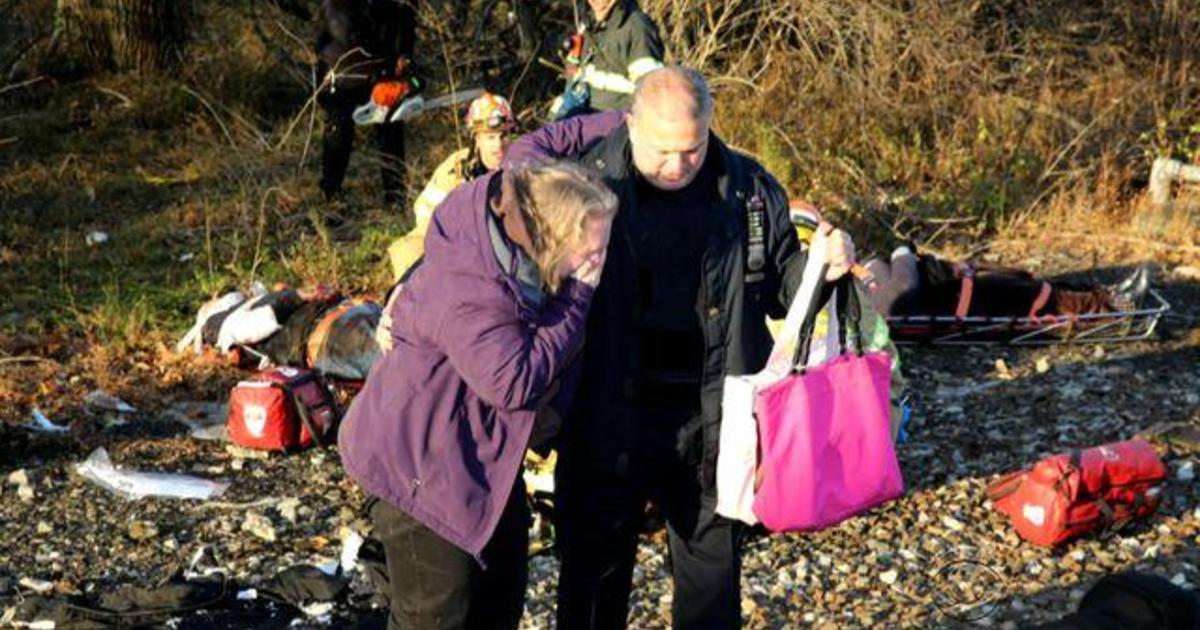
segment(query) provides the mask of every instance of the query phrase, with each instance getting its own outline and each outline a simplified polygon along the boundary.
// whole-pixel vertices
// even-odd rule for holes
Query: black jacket
[[[320,61],[320,73],[322,77],[329,69],[337,68],[337,85],[357,86],[371,83],[394,70],[397,57],[403,55],[411,58],[415,36],[415,12],[407,0],[322,0],[320,11],[321,24],[314,45]]]
[[[719,156],[718,197],[710,207],[701,283],[695,306],[705,339],[701,395],[703,452],[697,473],[704,491],[714,491],[724,376],[755,373],[764,367],[773,344],[764,318],[783,317],[799,284],[806,257],[789,222],[786,196],[780,185],[755,161],[728,148],[713,134],[709,146]],[[640,360],[633,327],[638,291],[631,238],[654,238],[642,236],[628,130],[623,124],[586,153],[580,161],[596,168],[618,196],[620,210],[614,224],[604,272],[590,311],[581,387],[565,421],[562,448],[566,457],[619,474],[626,469],[637,439],[636,414],[629,402],[630,380]],[[748,216],[756,206],[765,226],[760,257],[750,255]],[[747,269],[751,258],[757,258],[757,270]]]
[[[590,107],[598,112],[629,108],[633,85],[639,77],[661,64],[664,54],[663,46],[656,26],[649,16],[640,9],[634,0],[616,0],[616,4],[602,22],[590,24],[590,31],[586,36],[586,55],[589,60],[585,67],[584,78],[590,89]]]

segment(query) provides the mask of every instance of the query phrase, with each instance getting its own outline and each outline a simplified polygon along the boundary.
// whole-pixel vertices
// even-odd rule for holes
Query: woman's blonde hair
[[[562,161],[521,167],[511,171],[517,201],[534,249],[531,256],[540,273],[545,288],[551,293],[557,292],[561,281],[556,272],[559,264],[571,251],[584,243],[586,222],[590,219],[609,219],[616,215],[618,198],[603,182],[596,171],[578,164]]]

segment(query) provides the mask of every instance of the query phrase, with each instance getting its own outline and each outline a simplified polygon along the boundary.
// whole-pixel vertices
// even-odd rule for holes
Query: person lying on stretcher
[[[964,262],[942,260],[931,254],[919,254],[910,246],[902,246],[893,251],[889,260],[871,259],[853,269],[854,275],[874,309],[885,316],[915,315],[969,317],[1039,317],[1122,312],[1137,309],[1149,288],[1150,268],[1142,265],[1120,282],[1109,286],[1044,280],[1020,269]],[[793,201],[790,205],[791,218],[802,241],[815,230],[822,218],[814,206],[802,201]]]

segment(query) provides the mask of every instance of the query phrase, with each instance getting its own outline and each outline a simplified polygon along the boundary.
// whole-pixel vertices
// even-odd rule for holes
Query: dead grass
[[[1193,158],[1200,104],[1193,73],[1200,58],[1200,18],[1178,1],[1025,3],[936,1],[915,3],[881,0],[834,2],[820,0],[709,2],[702,0],[650,0],[645,5],[659,19],[675,59],[704,68],[719,90],[718,124],[724,136],[772,166],[791,192],[846,211],[841,217],[858,221],[854,198],[877,209],[898,203],[911,225],[950,216],[977,218],[958,234],[972,239],[994,232],[1015,218],[1025,221],[1088,190],[1087,205],[1099,210],[1127,209],[1154,155],[1169,154]],[[920,225],[914,236],[928,239],[942,224]]]

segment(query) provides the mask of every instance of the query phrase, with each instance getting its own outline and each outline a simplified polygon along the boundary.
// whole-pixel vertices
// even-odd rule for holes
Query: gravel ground
[[[746,628],[987,626],[1008,628],[1057,618],[1072,610],[1091,582],[1104,574],[1132,567],[1154,572],[1188,587],[1200,583],[1200,490],[1189,475],[1187,454],[1168,458],[1171,478],[1158,516],[1105,538],[1090,537],[1051,551],[1021,542],[1003,518],[987,506],[982,492],[989,479],[1057,451],[1127,438],[1159,421],[1200,421],[1200,335],[1195,324],[1200,290],[1194,280],[1169,277],[1164,295],[1176,305],[1166,339],[1110,346],[907,348],[902,353],[917,409],[909,442],[898,449],[909,493],[902,499],[815,535],[751,536],[745,552],[742,605]],[[128,423],[97,429],[97,434],[38,435],[9,423],[0,425],[0,610],[19,601],[20,578],[48,579],[59,593],[101,592],[118,584],[153,585],[184,565],[199,545],[210,546],[221,563],[242,581],[254,585],[292,564],[336,559],[346,530],[368,530],[357,509],[362,497],[344,475],[333,450],[261,458],[193,437],[164,410],[134,413]],[[71,472],[71,465],[102,443],[117,464],[142,470],[185,472],[231,482],[218,502],[119,499]],[[668,627],[671,597],[662,531],[647,535],[639,549],[630,628]],[[533,558],[524,628],[551,628],[557,560],[548,555]],[[339,610],[330,623],[345,627],[362,620],[360,612]]]

